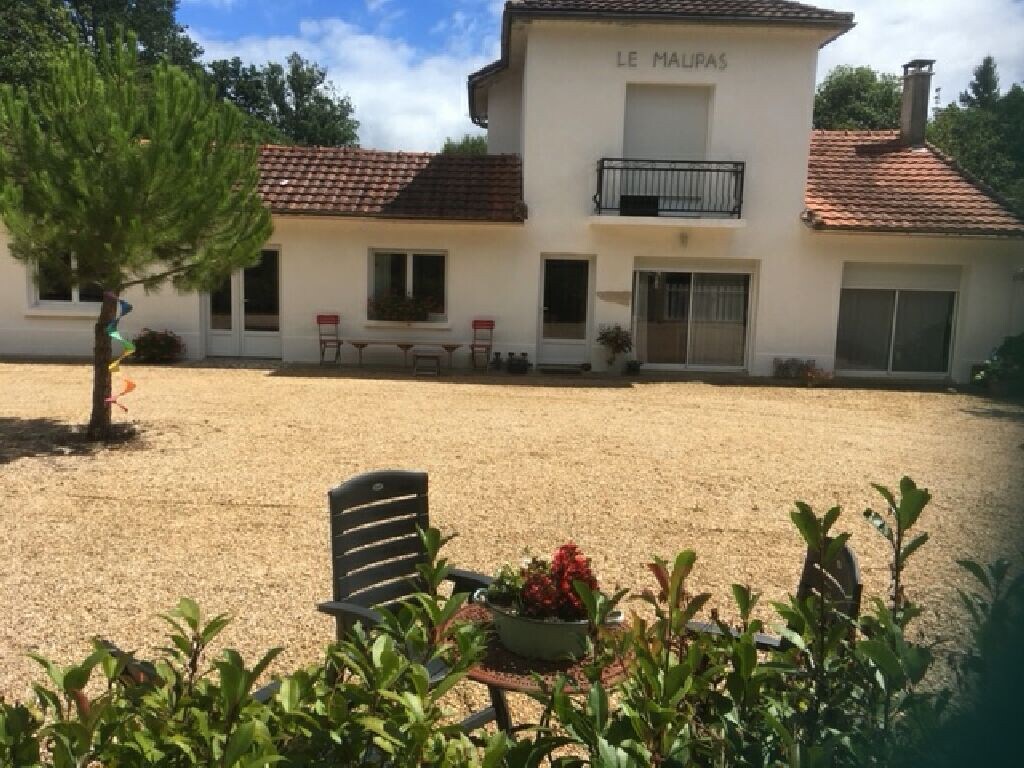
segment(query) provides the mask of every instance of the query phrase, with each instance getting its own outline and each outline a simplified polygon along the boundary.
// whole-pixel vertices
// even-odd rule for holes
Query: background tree
[[[338,96],[333,85],[326,78],[326,70],[314,62],[307,61],[296,52],[287,58],[287,67],[277,63],[269,63],[261,67],[246,65],[237,57],[209,62],[209,74],[219,97],[232,103],[253,120],[270,127],[265,131],[265,140],[283,140],[305,145],[336,146],[354,145],[357,141],[358,122],[353,115],[354,109],[348,96]]]
[[[72,23],[78,31],[80,40],[87,45],[97,47],[101,32],[110,39],[118,29],[130,30],[136,37],[139,45],[139,61],[145,65],[151,65],[161,60],[185,67],[197,67],[202,50],[187,34],[185,28],[176,21],[179,0],[55,0],[65,8]]]
[[[992,109],[999,99],[999,79],[995,59],[991,56],[986,56],[978,67],[974,71],[974,76],[966,91],[961,92],[959,99],[961,105],[970,108]]]
[[[478,135],[466,134],[460,139],[447,138],[441,150],[445,154],[487,155],[487,137],[484,135]]]
[[[116,315],[116,296],[133,285],[152,290],[171,280],[180,289],[212,288],[235,269],[255,262],[271,228],[270,215],[258,196],[257,148],[242,141],[243,126],[237,111],[225,109],[208,87],[167,62],[158,62],[143,85],[139,71],[139,47],[133,35],[107,46],[100,31],[95,56],[81,45],[70,45],[49,63],[45,77],[36,81],[31,101],[25,88],[0,87],[0,216],[12,236],[11,254],[37,271],[65,271],[71,284],[102,287],[106,292],[95,328],[93,393],[89,435],[98,439],[110,435],[110,378],[111,342],[105,327]]]
[[[814,128],[830,130],[875,130],[894,129],[900,126],[901,84],[899,76],[877,72],[869,66],[838,66],[831,71],[817,88],[814,109]]]
[[[929,140],[956,160],[960,166],[989,186],[1019,214],[1024,216],[1024,88],[1015,83],[1005,94],[1000,95],[996,62],[990,55],[976,68],[973,80],[961,95],[959,104],[952,103],[937,111],[927,133]]]
[[[15,2],[0,3],[0,82],[28,87],[46,67],[49,60],[71,40],[76,38],[76,32],[62,8],[52,0],[19,0]]]

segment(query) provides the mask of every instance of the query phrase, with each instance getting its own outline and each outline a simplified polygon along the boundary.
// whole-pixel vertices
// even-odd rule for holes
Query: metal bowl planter
[[[474,601],[490,609],[496,633],[500,642],[508,651],[526,658],[549,661],[576,660],[586,656],[590,650],[590,622],[586,620],[566,621],[555,619],[541,619],[518,615],[513,608],[494,604],[488,601],[485,590],[478,590],[474,597]],[[622,613],[616,610],[609,618],[607,625],[614,626],[622,623]]]

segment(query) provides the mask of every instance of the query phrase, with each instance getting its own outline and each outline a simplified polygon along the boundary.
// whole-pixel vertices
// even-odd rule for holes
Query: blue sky
[[[207,59],[236,56],[253,63],[282,60],[293,50],[324,65],[338,90],[351,96],[361,125],[360,136],[362,146],[423,151],[437,150],[446,137],[477,131],[467,118],[465,75],[497,57],[502,0],[180,0],[179,19],[206,50]],[[819,78],[838,63],[867,64],[886,71],[898,71],[901,63],[918,57],[937,59],[935,84],[942,88],[943,101],[953,100],[970,78],[972,69],[985,54],[996,55],[1004,87],[1024,79],[1024,0],[817,0],[817,5],[855,12],[858,27],[824,49],[819,61]]]

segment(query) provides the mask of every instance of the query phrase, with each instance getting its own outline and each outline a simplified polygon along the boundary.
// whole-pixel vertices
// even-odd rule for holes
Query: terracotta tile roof
[[[899,143],[899,131],[814,131],[812,136],[805,201],[805,221],[816,229],[921,233],[1024,236],[1024,222],[994,195],[959,169],[953,161],[931,146],[912,148]]]
[[[831,33],[822,46],[854,27],[853,13],[829,10],[802,3],[785,0],[509,0],[503,6],[500,58],[468,76],[468,95],[471,119],[480,126],[486,126],[486,109],[478,92],[491,78],[509,67],[511,31],[514,20],[546,19],[616,20],[630,23],[640,21],[727,24],[744,24],[819,27]]]
[[[523,201],[521,159],[513,155],[476,156],[374,151],[356,148],[264,146],[260,156],[260,193],[275,213],[337,216],[502,222],[522,222],[527,215]]]
[[[801,3],[784,0],[512,0],[505,7],[528,11],[551,12],[570,12],[596,14],[667,16],[678,17],[721,18],[727,20],[763,20],[827,21],[852,22],[852,14],[824,9]]]

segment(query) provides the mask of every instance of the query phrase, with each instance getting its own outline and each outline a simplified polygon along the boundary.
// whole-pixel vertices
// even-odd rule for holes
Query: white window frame
[[[94,309],[101,305],[103,301],[89,300],[81,300],[80,295],[80,288],[77,284],[71,285],[71,296],[70,300],[58,299],[43,299],[40,295],[38,276],[38,267],[29,272],[30,305],[41,309],[52,308],[71,308]],[[71,268],[74,269],[76,265],[76,257],[71,256]]]
[[[435,325],[448,323],[450,296],[449,286],[450,278],[450,251],[440,249],[400,248],[375,247],[370,249],[368,256],[366,319],[368,323],[398,324],[403,325],[415,324],[422,325]],[[406,258],[406,297],[412,297],[414,255],[435,255],[444,257],[444,313],[429,313],[427,321],[393,321],[371,320],[368,315],[368,308],[369,302],[375,295],[375,262],[377,254],[403,254]]]

